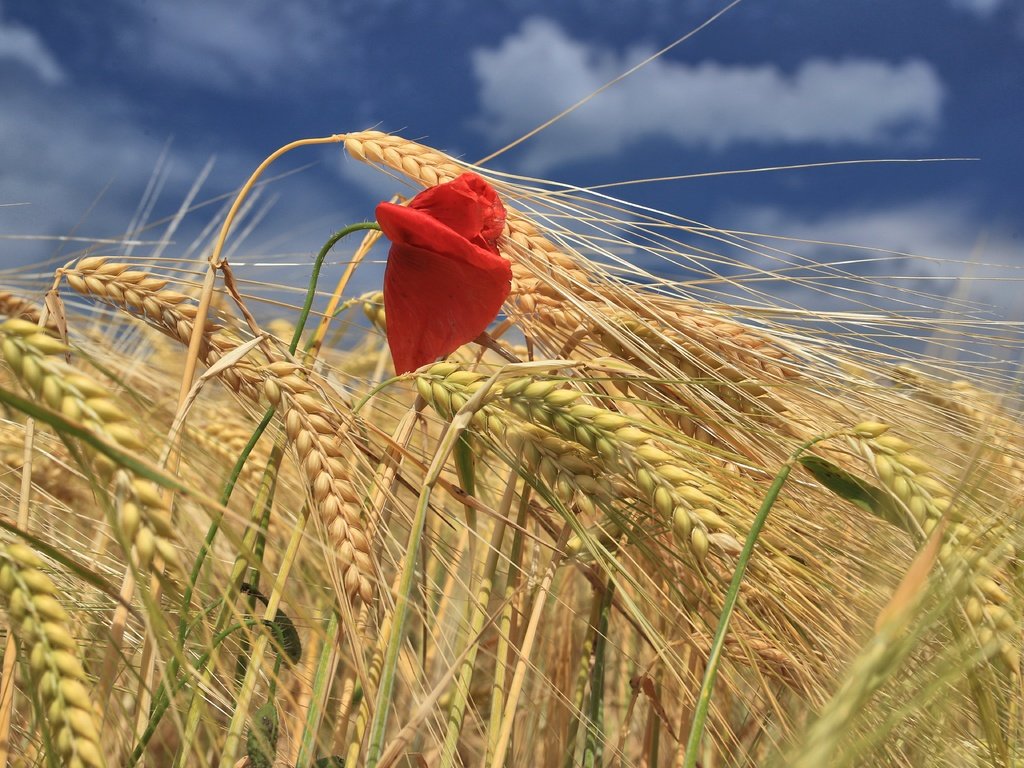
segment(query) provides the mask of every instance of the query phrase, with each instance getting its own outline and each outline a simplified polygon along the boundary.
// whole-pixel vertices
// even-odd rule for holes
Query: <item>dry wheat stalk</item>
[[[43,561],[29,548],[20,544],[0,544],[0,590],[6,601],[14,632],[27,659],[34,683],[33,695],[37,697],[42,715],[38,724],[48,732],[47,740],[65,766],[72,768],[102,768],[105,763],[100,747],[97,709],[90,695],[77,644],[68,630],[69,617],[57,598],[57,588],[43,569]]]
[[[708,442],[719,442],[738,450],[744,443],[729,432],[750,434],[757,424],[767,424],[784,435],[806,437],[795,426],[791,412],[802,410],[808,403],[792,399],[802,381],[794,359],[774,338],[705,309],[680,300],[643,294],[623,288],[615,298],[624,311],[597,306],[584,319],[583,344],[596,339],[604,350],[590,349],[592,356],[604,353],[637,367],[650,380],[637,382],[635,389],[641,398],[683,403],[699,426],[695,429],[680,424],[690,435]],[[664,414],[671,420],[671,411]]]

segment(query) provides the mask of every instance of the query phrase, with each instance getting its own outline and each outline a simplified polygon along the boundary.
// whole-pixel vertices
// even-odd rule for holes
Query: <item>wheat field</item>
[[[574,190],[477,171],[493,183],[509,212],[499,249],[513,267],[512,292],[488,339],[407,375],[392,377],[380,294],[351,291],[352,275],[385,247],[373,230],[311,278],[308,302],[227,259],[213,236],[198,258],[88,251],[54,268],[46,283],[25,271],[0,273],[0,517],[0,593],[5,629],[0,706],[1,766],[711,766],[1011,766],[1022,762],[1020,514],[1024,511],[1024,435],[1015,367],[1023,340],[1008,326],[864,311],[836,317],[746,304],[640,269],[641,257],[713,265],[716,246],[757,247],[747,239]],[[322,140],[409,183],[410,193],[456,178],[467,166],[428,147],[391,135],[363,131]],[[866,300],[884,287],[846,275]],[[985,352],[964,363],[946,354],[957,346]]]

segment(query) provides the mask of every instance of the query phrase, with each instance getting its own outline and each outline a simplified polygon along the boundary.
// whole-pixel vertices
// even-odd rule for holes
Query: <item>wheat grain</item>
[[[58,357],[69,350],[64,344],[35,325],[24,320],[10,319],[0,324],[0,346],[4,359],[29,391],[54,410],[132,453],[143,451],[144,439],[105,386],[88,376],[77,371]],[[180,569],[170,511],[154,484],[150,481],[132,477],[124,470],[117,470],[107,457],[98,457],[97,466],[103,475],[113,471],[116,483],[124,497],[118,505],[119,526],[127,542],[132,544],[141,568],[148,568],[156,552],[162,556],[172,572]]]
[[[1002,567],[1016,556],[1011,520],[990,521],[973,509],[969,494],[962,493],[955,497],[937,477],[932,463],[920,457],[912,444],[888,431],[883,424],[858,425],[854,430],[862,437],[858,441],[863,456],[874,466],[877,476],[899,502],[908,516],[911,531],[916,532],[919,540],[934,530],[941,518],[953,521],[948,529],[947,538],[939,552],[939,560],[952,580],[967,577],[969,595],[964,606],[967,618],[977,630],[980,644],[999,651],[1001,657],[1011,670],[1017,670],[1020,620],[1008,608],[1011,599],[999,582],[1010,583],[1010,576]]]
[[[28,663],[34,682],[32,694],[38,698],[42,714],[38,724],[49,732],[47,740],[64,765],[74,768],[101,768],[105,763],[100,747],[97,711],[87,689],[88,682],[77,645],[68,629],[69,617],[57,598],[57,588],[43,569],[43,561],[29,548],[20,544],[0,544],[0,591],[5,597],[12,624]]]
[[[500,391],[498,387],[473,416],[473,424],[506,449],[510,457],[521,457],[522,464],[563,502],[593,512],[596,506],[608,504],[626,490],[614,477],[602,472],[599,464],[577,445],[534,424],[520,420],[513,414],[487,404],[494,401]],[[485,381],[482,375],[463,369],[455,363],[438,363],[415,376],[417,390],[427,403],[443,418],[450,420],[466,403]]]
[[[262,366],[243,358],[220,372],[219,377],[231,389],[259,406],[264,395],[274,405],[280,404],[288,438],[294,442],[317,510],[329,535],[342,568],[346,592],[368,600],[372,598],[374,574],[369,539],[361,519],[359,500],[345,462],[349,454],[344,442],[348,427],[308,381],[311,372],[303,367],[279,359]],[[159,330],[185,344],[190,340],[196,310],[183,294],[165,290],[166,281],[153,278],[145,272],[129,270],[128,265],[111,263],[99,258],[80,260],[74,268],[65,270],[64,275],[72,287],[139,316]],[[238,346],[239,342],[220,326],[209,321],[199,355],[207,365],[211,365]]]
[[[500,392],[518,415],[545,426],[566,438],[581,444],[602,460],[608,471],[625,473],[662,520],[671,522],[676,535],[703,564],[709,546],[708,531],[733,533],[734,529],[719,513],[731,514],[729,495],[716,485],[702,469],[678,455],[664,449],[677,450],[679,446],[661,442],[641,424],[612,411],[581,402],[582,393],[561,387],[561,382],[521,379],[508,382]]]

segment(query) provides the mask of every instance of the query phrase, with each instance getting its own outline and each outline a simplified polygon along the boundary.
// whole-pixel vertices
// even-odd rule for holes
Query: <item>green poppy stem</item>
[[[374,230],[380,230],[380,226],[374,221],[365,221],[350,225],[336,232],[328,239],[320,250],[315,260],[305,300],[297,322],[294,334],[289,349],[293,355],[296,351],[314,300],[320,272],[327,255],[334,245],[349,234],[359,231]]]

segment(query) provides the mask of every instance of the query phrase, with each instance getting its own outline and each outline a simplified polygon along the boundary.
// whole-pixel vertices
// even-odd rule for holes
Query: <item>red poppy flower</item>
[[[479,336],[496,317],[510,291],[511,267],[499,254],[495,243],[505,224],[505,210],[494,189],[478,175],[466,172],[452,181],[420,192],[405,206],[382,202],[376,208],[376,219],[392,244],[384,277],[384,299],[388,342],[398,374],[411,371],[450,353]]]

